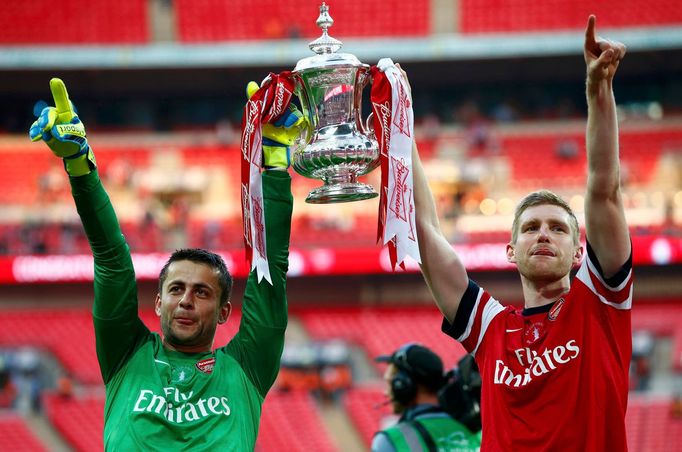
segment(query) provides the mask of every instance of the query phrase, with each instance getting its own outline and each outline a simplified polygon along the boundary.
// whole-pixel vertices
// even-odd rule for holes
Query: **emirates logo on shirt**
[[[552,348],[546,348],[541,352],[526,347],[515,350],[515,355],[523,369],[523,373],[517,373],[504,362],[500,359],[496,360],[494,378],[494,384],[500,384],[512,387],[520,387],[525,386],[535,379],[554,371],[579,357],[580,352],[580,348],[576,340],[573,339],[568,341],[565,345],[558,345]]]
[[[215,361],[215,357],[211,357],[203,360],[198,361],[196,364],[197,369],[203,373],[207,374],[211,374],[214,368]]]

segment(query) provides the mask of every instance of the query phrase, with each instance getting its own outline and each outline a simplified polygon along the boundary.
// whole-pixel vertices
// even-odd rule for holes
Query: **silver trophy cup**
[[[328,12],[328,7],[324,2],[320,8],[320,15],[316,22],[323,32],[322,36],[308,45],[317,55],[299,60],[293,72],[296,83],[296,91],[307,123],[298,141],[292,148],[292,164],[296,172],[306,177],[323,180],[324,184],[312,190],[306,198],[306,202],[316,204],[347,202],[373,198],[378,195],[370,185],[358,182],[357,177],[372,172],[380,163],[378,145],[369,118],[363,123],[361,109],[363,89],[369,81],[369,65],[361,63],[353,54],[335,52],[342,46],[341,42],[329,36],[327,30],[334,23]]]

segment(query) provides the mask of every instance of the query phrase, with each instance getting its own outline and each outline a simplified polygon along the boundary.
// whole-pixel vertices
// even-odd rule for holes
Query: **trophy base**
[[[370,199],[377,197],[378,195],[374,190],[372,186],[358,182],[348,183],[340,183],[325,185],[314,189],[310,192],[305,201],[311,204],[327,204],[349,202]]]

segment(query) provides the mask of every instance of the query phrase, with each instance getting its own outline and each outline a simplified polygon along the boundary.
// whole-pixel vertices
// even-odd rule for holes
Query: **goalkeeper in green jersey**
[[[64,83],[57,78],[49,82],[56,107],[46,107],[32,126],[29,134],[33,141],[44,140],[54,154],[62,159],[71,184],[73,197],[92,250],[95,268],[93,313],[97,355],[106,390],[104,441],[105,451],[192,450],[250,451],[254,449],[264,397],[274,382],[278,372],[287,321],[287,305],[285,289],[292,207],[291,180],[288,173],[287,136],[296,134],[300,118],[298,111],[291,109],[270,129],[277,132],[267,143],[262,181],[267,239],[266,248],[272,284],[264,280],[259,283],[254,272],[249,276],[244,293],[242,318],[238,333],[227,346],[212,350],[216,326],[227,321],[231,311],[230,296],[233,281],[221,257],[202,249],[184,249],[173,253],[161,272],[154,310],[160,318],[163,337],[149,331],[139,318],[136,281],[129,248],[121,232],[114,210],[98,176],[94,154],[87,141],[85,130],[70,101]]]

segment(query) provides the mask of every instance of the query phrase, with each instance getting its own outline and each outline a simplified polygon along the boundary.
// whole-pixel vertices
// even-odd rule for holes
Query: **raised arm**
[[[426,282],[430,289],[437,305],[446,319],[452,324],[459,306],[460,301],[468,285],[468,277],[465,267],[448,241],[441,231],[434,200],[418,152],[416,144],[414,143],[412,157],[414,184],[415,217],[421,260],[421,269]]]
[[[72,189],[72,194],[92,251],[95,265],[94,280],[95,299],[93,309],[97,346],[97,353],[103,378],[107,382],[131,350],[136,340],[148,332],[137,316],[137,292],[134,270],[128,247],[122,234],[114,210],[97,174],[93,152],[88,144],[84,126],[76,114],[63,81],[55,78],[49,82],[56,107],[46,107],[32,126],[29,133],[32,141],[44,140],[55,155],[63,159]]]
[[[588,166],[587,191],[585,201],[585,218],[587,239],[595,252],[605,277],[613,276],[628,259],[631,249],[628,227],[626,223],[620,187],[620,172],[617,117],[615,99],[613,89],[613,79],[620,63],[626,52],[626,47],[621,43],[597,37],[595,30],[596,16],[590,16],[586,30],[584,54],[587,69],[586,92],[588,112],[586,143]]]
[[[272,285],[264,278],[259,282],[255,269],[250,274],[246,284],[242,308],[242,320],[237,334],[227,347],[228,351],[237,355],[246,373],[263,397],[272,385],[278,373],[281,355],[283,350],[285,330],[288,322],[286,287],[293,201],[291,189],[291,178],[287,170],[290,165],[290,146],[300,133],[298,129],[303,120],[301,113],[292,105],[274,122],[263,126],[263,167],[268,168],[262,174],[266,246],[266,251]],[[247,94],[250,99],[260,88],[254,81],[247,86]]]

